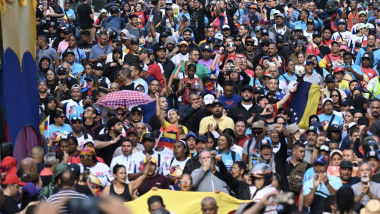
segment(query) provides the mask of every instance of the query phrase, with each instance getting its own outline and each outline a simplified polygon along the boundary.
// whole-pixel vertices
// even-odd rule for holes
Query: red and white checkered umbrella
[[[101,97],[95,104],[101,106],[107,107],[110,108],[127,107],[131,106],[144,105],[155,101],[148,95],[144,93],[142,93],[138,91],[124,90],[120,90],[122,91],[118,91],[110,93]]]

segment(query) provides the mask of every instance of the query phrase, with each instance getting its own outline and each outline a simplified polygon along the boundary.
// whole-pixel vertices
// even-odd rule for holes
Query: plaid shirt
[[[186,162],[184,169],[182,174],[187,174],[191,175],[192,172],[196,169],[201,167],[201,163],[199,161],[199,155],[197,155],[193,157]]]

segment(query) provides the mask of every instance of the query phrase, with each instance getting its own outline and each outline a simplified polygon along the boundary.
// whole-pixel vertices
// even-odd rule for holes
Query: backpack
[[[289,190],[297,194],[301,192],[303,183],[302,185],[304,175],[306,170],[307,164],[306,162],[301,162],[292,170],[289,176],[288,181],[289,186]]]

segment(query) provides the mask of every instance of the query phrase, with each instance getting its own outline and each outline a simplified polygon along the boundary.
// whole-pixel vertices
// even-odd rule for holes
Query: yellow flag
[[[227,194],[222,192],[217,194],[213,192],[188,192],[168,190],[160,189],[156,191],[151,190],[133,201],[125,203],[126,207],[134,214],[149,214],[147,201],[149,197],[154,195],[158,195],[162,197],[163,201],[166,206],[166,209],[176,214],[197,214],[201,213],[201,202],[203,198],[208,197],[213,197],[216,199],[218,207],[218,213],[222,214],[226,214],[232,211],[237,210],[239,206],[243,203],[248,203],[253,201],[247,200],[240,200],[233,197]]]

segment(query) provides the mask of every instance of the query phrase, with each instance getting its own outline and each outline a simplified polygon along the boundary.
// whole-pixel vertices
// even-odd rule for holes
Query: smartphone
[[[273,201],[274,203],[283,204],[287,204],[291,205],[294,204],[294,193],[292,192],[281,192],[283,193],[278,193],[273,197]]]
[[[84,169],[83,173],[83,177],[82,178],[83,182],[87,182],[88,176],[89,178],[90,170],[86,168],[87,169]]]

